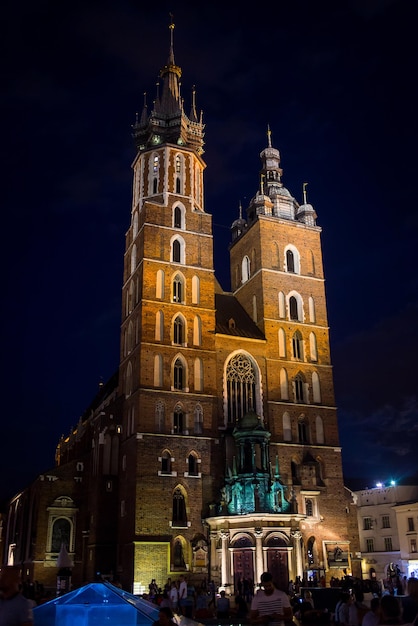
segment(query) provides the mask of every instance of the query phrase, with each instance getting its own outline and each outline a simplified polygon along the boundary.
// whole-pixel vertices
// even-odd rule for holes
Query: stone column
[[[300,542],[302,535],[300,531],[295,531],[290,534],[292,535],[295,552],[295,564],[296,568],[295,577],[299,575],[302,580],[303,576],[302,556],[301,551],[301,544]]]
[[[254,533],[256,538],[255,571],[255,583],[259,583],[261,575],[265,571],[264,565],[263,552],[262,541],[264,532],[262,528],[255,528]]]
[[[213,580],[215,579],[214,572],[216,572],[218,568],[216,548],[218,535],[216,531],[211,531],[210,534],[210,579]]]
[[[230,583],[229,577],[228,558],[228,544],[230,532],[226,530],[221,530],[220,535],[222,542],[222,547],[221,570],[221,584],[224,585]]]

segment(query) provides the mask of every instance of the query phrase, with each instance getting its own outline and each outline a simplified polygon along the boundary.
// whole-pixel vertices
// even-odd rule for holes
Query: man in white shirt
[[[250,613],[250,622],[253,624],[265,624],[271,626],[284,626],[284,621],[291,621],[293,616],[289,598],[286,593],[277,589],[274,585],[272,575],[268,572],[264,572],[261,576],[261,588],[252,599]]]

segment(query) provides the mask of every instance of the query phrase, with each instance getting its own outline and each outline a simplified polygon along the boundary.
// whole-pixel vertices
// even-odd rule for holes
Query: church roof
[[[216,319],[216,332],[222,334],[245,337],[253,339],[265,340],[265,336],[233,295],[229,293],[224,292],[222,293],[215,293]]]

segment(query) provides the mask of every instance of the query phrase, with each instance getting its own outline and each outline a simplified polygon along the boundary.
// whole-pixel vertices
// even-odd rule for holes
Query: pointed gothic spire
[[[165,115],[173,115],[180,114],[182,106],[181,103],[179,78],[181,77],[181,68],[175,64],[174,56],[173,35],[175,26],[172,19],[169,27],[170,31],[170,49],[167,63],[162,69],[159,76],[164,79],[162,94],[160,104],[160,112]]]
[[[143,107],[141,115],[140,122],[141,125],[145,125],[147,121],[148,115],[147,108],[146,95],[147,95],[145,91],[144,94],[144,100]]]
[[[192,92],[192,101],[190,115],[190,120],[194,122],[198,122],[198,119],[196,109],[195,98],[196,92],[195,85],[193,85]]]

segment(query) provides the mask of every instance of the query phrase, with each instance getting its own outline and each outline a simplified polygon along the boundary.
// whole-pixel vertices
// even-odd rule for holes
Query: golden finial
[[[306,188],[308,184],[309,183],[305,182],[303,184],[303,204],[307,204],[307,193]]]
[[[169,13],[170,19],[171,20],[170,23],[169,27],[170,31],[171,47],[173,46],[173,33],[175,26],[173,19],[174,17],[172,13]]]

